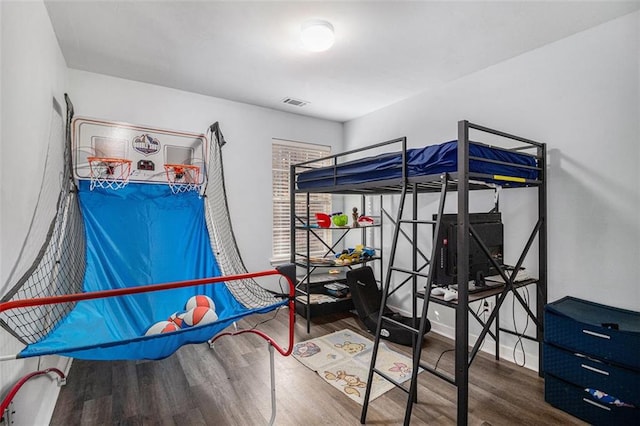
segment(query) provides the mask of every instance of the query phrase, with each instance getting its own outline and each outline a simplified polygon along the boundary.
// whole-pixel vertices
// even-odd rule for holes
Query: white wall
[[[232,223],[241,254],[249,272],[270,269],[272,217],[271,150],[272,138],[276,138],[332,145],[335,152],[342,150],[342,124],[326,121],[172,89],[75,70],[69,70],[70,94],[77,115],[158,127],[168,129],[203,132],[215,121],[219,122],[227,143],[223,148],[225,180]]]
[[[46,228],[35,226],[29,239],[40,243],[33,244],[18,258],[22,246],[27,236],[40,187],[52,117],[52,98],[56,97],[64,105],[63,95],[66,82],[66,64],[59,48],[43,2],[1,2],[1,122],[1,157],[0,250],[1,254],[0,288],[6,289],[9,284],[8,279],[14,266],[18,263],[18,268],[14,272],[14,278],[18,278],[32,261],[46,233]],[[53,410],[58,389],[54,382],[44,376],[29,382],[15,399],[15,424],[46,424]],[[64,368],[67,360],[56,356],[25,360],[0,362],[0,393],[3,397],[10,387],[19,377],[36,370],[54,366]],[[0,328],[0,355],[14,354],[22,350],[22,345]],[[41,205],[54,205],[57,193],[43,195]],[[59,168],[63,161],[59,157],[51,164]]]
[[[637,311],[640,307],[640,182],[639,168],[640,150],[639,38],[640,13],[633,13],[452,82],[441,89],[427,92],[347,123],[344,128],[346,149],[405,135],[412,146],[421,146],[457,138],[457,120],[464,119],[547,143],[549,152],[548,187],[548,245],[549,261],[548,300],[553,301],[568,295]],[[521,247],[523,243],[513,239],[513,232],[526,235],[527,207],[535,208],[535,195],[503,190],[502,207],[505,225],[507,258],[515,253],[509,247]],[[451,334],[453,323],[452,311],[439,307],[437,329]],[[527,364],[536,364],[536,346],[527,345]],[[510,324],[511,312],[508,306],[503,309],[502,320]],[[408,298],[396,300],[400,308],[409,309]],[[521,330],[526,319],[519,314],[518,324]],[[509,350],[514,342],[505,338],[505,344]],[[432,307],[431,318],[437,319]]]
[[[64,108],[63,93],[69,93],[74,104],[76,115],[128,122],[171,129],[203,132],[215,121],[219,121],[228,144],[223,149],[226,182],[235,234],[247,268],[251,271],[270,269],[271,245],[271,145],[272,137],[332,145],[336,151],[342,150],[342,124],[305,117],[136,82],[67,69],[44,6],[41,2],[2,2],[0,10],[2,22],[2,111],[2,203],[0,207],[2,267],[1,273],[3,294],[10,287],[32,261],[45,235],[37,225],[28,240],[37,242],[27,245],[23,255],[18,260],[19,249],[26,239],[41,185],[42,173],[50,131],[52,97],[56,97]],[[15,398],[15,425],[46,424],[54,407],[58,389],[52,381],[44,377],[30,381]],[[65,369],[67,358],[45,357],[40,359],[0,362],[0,395],[4,395],[18,378],[38,369],[54,366]],[[23,346],[0,329],[0,355],[16,354]],[[43,195],[44,205],[55,201],[55,193]],[[55,167],[61,168],[61,160],[55,160]]]

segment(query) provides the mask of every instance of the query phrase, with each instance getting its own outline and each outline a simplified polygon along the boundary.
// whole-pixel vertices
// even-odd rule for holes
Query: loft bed
[[[468,369],[488,333],[496,342],[496,359],[499,359],[499,332],[518,334],[511,330],[499,327],[498,313],[507,295],[512,294],[536,325],[536,337],[522,335],[518,337],[543,342],[542,315],[547,298],[546,209],[546,144],[465,121],[459,121],[457,140],[418,148],[408,148],[406,138],[400,138],[293,165],[291,169],[291,195],[316,193],[369,195],[380,196],[381,211],[383,195],[394,194],[401,196],[394,219],[390,213],[394,229],[388,264],[382,281],[383,297],[381,306],[385,306],[389,296],[406,284],[411,284],[413,315],[420,318],[419,324],[407,328],[417,336],[422,336],[427,328],[427,314],[429,303],[435,303],[455,309],[455,376],[449,376],[420,361],[422,344],[414,344],[412,379],[408,388],[395,383],[409,394],[404,424],[409,425],[413,404],[417,399],[417,375],[420,367],[457,387],[457,423],[463,425],[468,422]],[[493,259],[469,220],[469,192],[476,190],[522,188],[537,188],[537,220],[511,274]],[[419,247],[417,228],[423,225],[433,226],[433,235],[437,235],[447,195],[457,191],[457,273],[459,277],[469,276],[469,247],[472,239],[481,247],[504,281],[504,286],[471,295],[466,285],[459,285],[457,301],[446,300],[441,296],[429,296],[434,283],[430,267],[434,262],[439,242],[433,239],[429,256]],[[436,220],[424,220],[417,215],[420,193],[441,193]],[[517,276],[536,238],[538,242],[538,277],[521,280]],[[374,349],[367,383],[371,383],[374,374],[386,376],[375,368],[377,350],[383,325],[394,321],[381,315],[378,319]],[[495,298],[495,306],[486,322],[481,319],[468,304],[489,297]],[[402,236],[410,243],[411,269],[397,267],[395,259]],[[469,352],[469,313],[483,328],[473,348]],[[533,310],[516,289],[531,285],[536,287],[536,306]],[[365,423],[370,391],[368,384],[360,422]],[[413,198],[411,219],[404,218],[405,201]],[[542,348],[539,343],[539,371],[541,375]],[[427,281],[422,292],[418,286],[418,279]],[[418,299],[423,299],[422,310],[418,311]],[[402,229],[404,224],[412,227],[408,232]],[[469,137],[473,131],[474,141]]]

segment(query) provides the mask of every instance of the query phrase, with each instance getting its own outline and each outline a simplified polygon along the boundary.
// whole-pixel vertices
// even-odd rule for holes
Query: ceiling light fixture
[[[309,20],[302,24],[301,29],[301,40],[304,47],[308,50],[314,52],[319,52],[327,50],[333,45],[335,40],[333,25],[327,21],[314,19],[315,20]]]

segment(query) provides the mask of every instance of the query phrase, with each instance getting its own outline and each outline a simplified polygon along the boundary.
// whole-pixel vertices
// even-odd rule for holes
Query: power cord
[[[284,291],[283,286],[283,281],[284,277],[280,276],[279,279],[278,284],[280,288],[280,292],[277,292],[263,287],[262,289],[267,292],[275,296],[283,299],[287,299],[289,297],[289,293]]]
[[[512,306],[512,318],[514,327],[514,331],[518,336],[515,344],[513,350],[513,359],[515,364],[521,367],[524,367],[526,363],[526,353],[524,348],[523,339],[529,324],[529,314],[526,315],[526,319],[525,326],[522,333],[518,333],[516,321],[515,316],[515,310],[516,300],[515,295],[513,295]],[[516,352],[519,345],[522,353],[522,364],[518,363],[516,356]],[[524,287],[525,291],[524,298],[526,305],[529,305],[529,291],[527,287]]]
[[[249,330],[253,330],[257,328],[259,326],[275,319],[277,316],[280,310],[283,306],[279,306],[281,307],[276,308],[272,317],[261,321],[252,326]]]
[[[452,352],[456,350],[454,349],[449,349],[445,350],[441,353],[436,362],[434,368],[434,370],[437,370],[438,366],[439,363],[443,355],[448,352]]]
[[[283,281],[284,277],[280,275],[278,282],[280,289],[280,293],[275,292],[268,289],[263,289],[266,291],[276,296],[280,297],[284,299],[288,298],[289,296],[288,292],[285,292],[283,288]],[[272,317],[261,321],[253,325],[249,330],[254,330],[259,326],[275,319],[280,311],[284,306],[280,306],[275,309]]]
[[[482,317],[482,321],[486,324],[487,318],[487,314],[489,311],[489,305],[485,298],[479,305],[477,309],[476,310],[476,316],[480,317],[481,316]],[[486,341],[486,336],[485,336],[479,349],[479,351],[481,351]]]

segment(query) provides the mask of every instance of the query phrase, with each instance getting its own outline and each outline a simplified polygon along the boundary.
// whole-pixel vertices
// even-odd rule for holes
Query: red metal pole
[[[54,304],[112,297],[135,294],[179,288],[230,281],[280,274],[277,270],[268,270],[266,271],[218,277],[211,277],[199,279],[147,285],[117,289],[108,290],[83,293],[18,300],[0,303],[0,312],[7,310],[23,307],[27,307]]]
[[[260,335],[271,344],[284,356],[288,356],[292,352],[294,337],[295,308],[294,304],[295,286],[293,278],[275,269],[265,271],[217,277],[212,277],[199,279],[148,285],[84,293],[19,300],[0,303],[0,312],[11,309],[79,301],[128,295],[208,284],[224,282],[275,275],[282,275],[287,279],[289,286],[289,344],[286,350],[277,344],[266,334],[258,330],[243,330],[236,332],[222,333],[213,338],[212,342],[223,336],[241,334],[248,332]]]
[[[289,336],[288,348],[285,350],[279,345],[269,336],[265,333],[259,330],[241,330],[234,332],[224,332],[217,335],[210,341],[213,343],[220,338],[224,336],[233,336],[246,333],[253,333],[262,337],[278,351],[281,355],[286,356],[290,355],[293,349],[294,343],[295,306],[294,295],[295,297],[295,284],[292,279],[292,278],[286,275],[282,274],[287,280],[289,284],[289,300],[288,304],[289,310]]]

